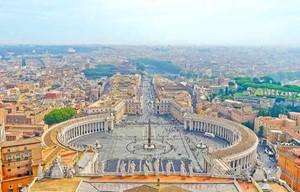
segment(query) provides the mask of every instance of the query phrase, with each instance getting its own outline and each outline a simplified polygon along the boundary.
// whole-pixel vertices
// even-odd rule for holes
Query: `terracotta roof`
[[[1,146],[2,148],[7,147],[17,146],[21,145],[25,145],[37,143],[41,143],[41,142],[40,138],[34,137],[32,138],[25,139],[10,141],[6,141],[1,143]]]
[[[296,156],[300,156],[300,149],[294,149],[292,150],[293,152]]]
[[[175,185],[169,184],[162,184],[158,186],[156,185],[144,185],[140,186],[130,189],[123,191],[126,192],[189,192],[191,191],[182,188]]]
[[[300,147],[298,146],[280,146],[278,149],[278,153],[283,156],[290,160],[291,162],[292,160],[295,164],[299,165],[300,163],[300,158],[297,157],[297,154],[300,155],[299,152],[300,154]]]
[[[142,192],[140,191],[145,192],[159,192],[159,190],[154,188],[147,185],[141,185],[143,186],[139,186],[131,189],[125,190],[123,191],[126,192]]]
[[[284,128],[283,131],[287,134],[295,139],[298,139],[296,140],[300,141],[300,135],[292,130],[293,129],[288,128]]]

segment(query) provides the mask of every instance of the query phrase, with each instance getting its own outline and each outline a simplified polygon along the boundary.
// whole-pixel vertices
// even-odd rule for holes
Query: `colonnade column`
[[[110,121],[111,125],[111,130],[115,129],[114,128],[114,124],[113,120]]]
[[[188,129],[187,128],[187,123],[185,119],[184,121],[184,130]]]

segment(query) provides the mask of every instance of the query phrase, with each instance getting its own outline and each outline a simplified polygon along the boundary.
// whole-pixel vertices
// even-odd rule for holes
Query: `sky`
[[[0,0],[0,44],[111,44],[148,45],[287,45],[300,46],[300,0]]]

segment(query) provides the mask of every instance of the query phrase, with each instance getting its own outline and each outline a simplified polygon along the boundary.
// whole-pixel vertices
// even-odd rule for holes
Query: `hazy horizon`
[[[116,45],[173,46],[300,46],[300,22],[300,0],[285,1],[277,0],[266,0],[262,1],[256,0],[249,1],[235,0],[130,0],[114,0],[110,1],[98,0],[67,0],[62,2],[58,0],[45,1],[33,0],[20,0],[0,1],[0,21],[2,25],[0,32],[0,45],[7,45]]]

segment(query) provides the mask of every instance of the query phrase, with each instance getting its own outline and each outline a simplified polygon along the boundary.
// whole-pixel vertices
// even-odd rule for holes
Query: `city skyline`
[[[0,44],[53,44],[57,45],[68,44],[115,44],[138,45],[232,45],[267,46],[271,45],[292,46],[300,46],[300,40],[296,37],[300,30],[300,24],[296,21],[300,20],[300,1],[296,0],[287,2],[277,1],[236,1],[208,0],[196,1],[192,0],[184,1],[177,0],[153,1],[144,0],[136,1],[131,0],[125,1],[116,0],[112,1],[97,1],[91,0],[87,2],[81,0],[60,2],[56,0],[52,1],[33,1],[25,0],[21,2],[13,1],[0,2],[0,20],[3,26],[0,30]]]

